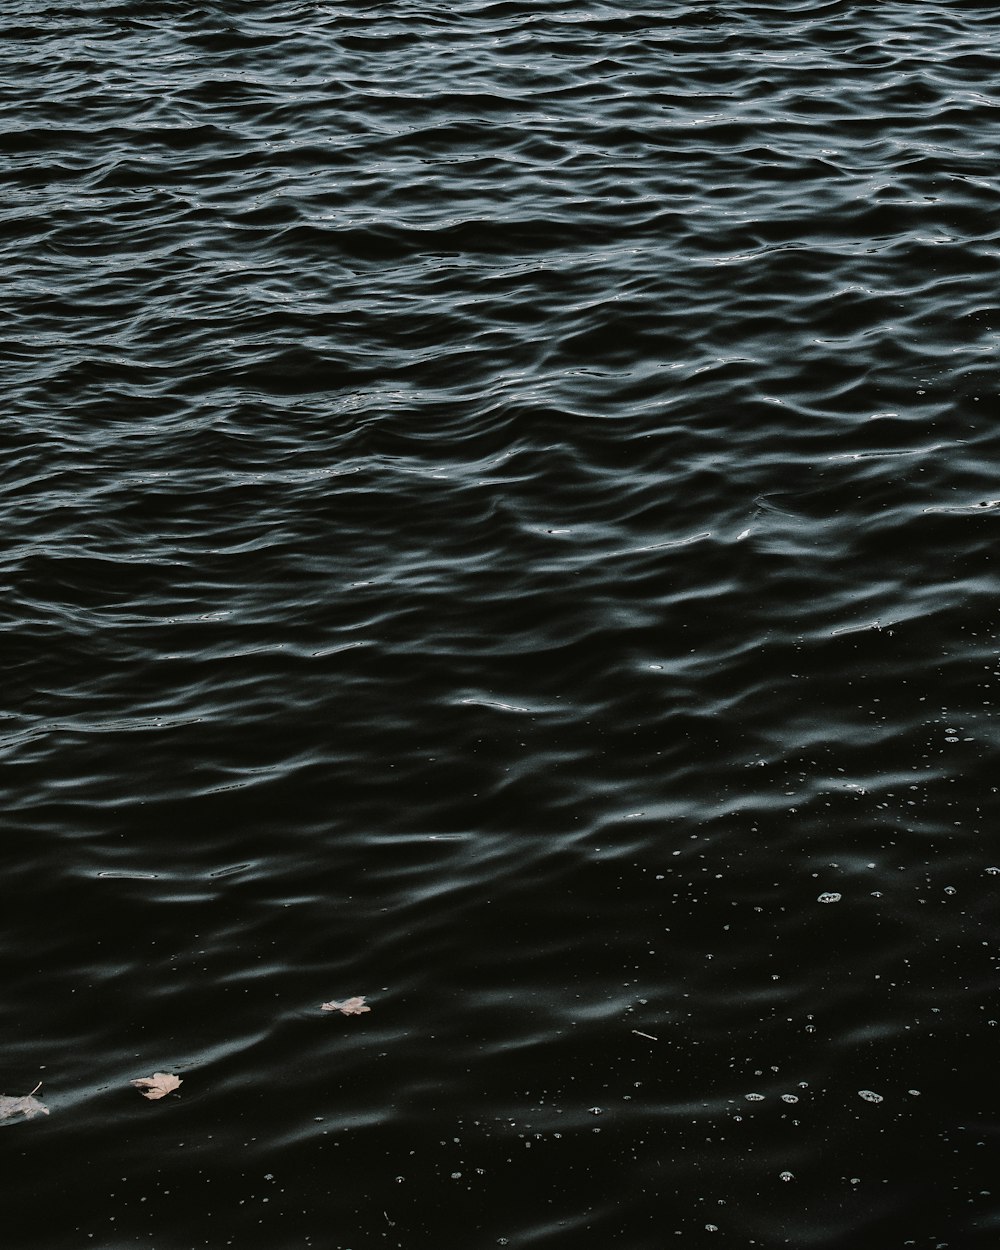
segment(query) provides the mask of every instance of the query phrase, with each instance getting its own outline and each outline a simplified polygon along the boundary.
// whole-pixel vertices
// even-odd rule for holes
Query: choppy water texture
[[[998,302],[1000,17],[995,7],[957,4],[451,4],[9,3],[2,19],[3,488],[3,905],[0,914],[0,1094],[41,1100],[50,1114],[3,1121],[4,1247],[434,1248],[989,1247],[1000,1237],[997,766]],[[147,1103],[128,1082],[161,1070],[184,1078],[177,1093]],[[321,1002],[366,995],[369,1014],[322,1013]]]

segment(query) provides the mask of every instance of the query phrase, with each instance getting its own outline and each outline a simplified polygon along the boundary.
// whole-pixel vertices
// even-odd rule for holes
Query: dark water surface
[[[51,1114],[2,1123],[2,1246],[402,1250],[991,1247],[1000,1244],[998,693],[1000,8],[953,3],[630,4],[97,2],[5,2],[0,20],[2,339],[2,847],[0,1095],[37,1094]],[[178,1093],[147,1103],[128,1083],[159,1070],[183,1077]],[[351,1018],[319,1007],[364,994],[372,1011]]]

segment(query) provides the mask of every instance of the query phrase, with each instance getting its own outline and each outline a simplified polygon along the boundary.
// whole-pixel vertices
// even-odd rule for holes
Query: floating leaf
[[[49,1115],[48,1108],[33,1096],[42,1087],[40,1082],[29,1096],[14,1096],[0,1095],[0,1122],[21,1115],[28,1120],[39,1114]]]
[[[339,1011],[346,1015],[359,1015],[371,1011],[370,1007],[366,1004],[364,996],[354,996],[342,1002],[334,1001],[321,1004],[321,1009],[325,1011]]]
[[[163,1073],[154,1073],[152,1077],[138,1078],[131,1081],[132,1085],[140,1090],[147,1099],[156,1100],[177,1089],[183,1080],[175,1075]]]

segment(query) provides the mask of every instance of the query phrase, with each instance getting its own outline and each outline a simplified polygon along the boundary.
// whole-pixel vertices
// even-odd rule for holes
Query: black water
[[[41,1098],[50,1115],[2,1123],[3,1247],[571,1248],[996,1246],[1000,1237],[997,638],[1000,9],[955,3],[621,4],[98,2],[6,2],[0,20],[2,339],[2,847],[0,1094]],[[183,1077],[178,1093],[147,1103],[128,1082],[161,1070]],[[365,994],[371,1013],[346,1018],[319,1004]]]

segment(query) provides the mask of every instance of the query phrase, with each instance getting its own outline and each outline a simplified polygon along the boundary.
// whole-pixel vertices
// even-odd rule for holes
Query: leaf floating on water
[[[21,1097],[0,1095],[0,1121],[12,1118],[18,1115],[22,1115],[29,1119],[38,1114],[49,1114],[48,1108],[38,1100],[30,1095]]]
[[[20,1115],[29,1120],[39,1114],[49,1115],[49,1109],[33,1096],[42,1087],[40,1082],[29,1095],[20,1097],[14,1096],[0,1095],[0,1122]]]
[[[152,1077],[138,1078],[131,1081],[132,1085],[140,1090],[147,1099],[156,1100],[177,1089],[183,1080],[175,1075],[163,1073],[154,1073]]]
[[[370,1012],[371,1008],[366,1004],[364,996],[355,996],[341,1002],[333,1001],[321,1004],[321,1010],[328,1011],[338,1011],[346,1015],[358,1015]]]

